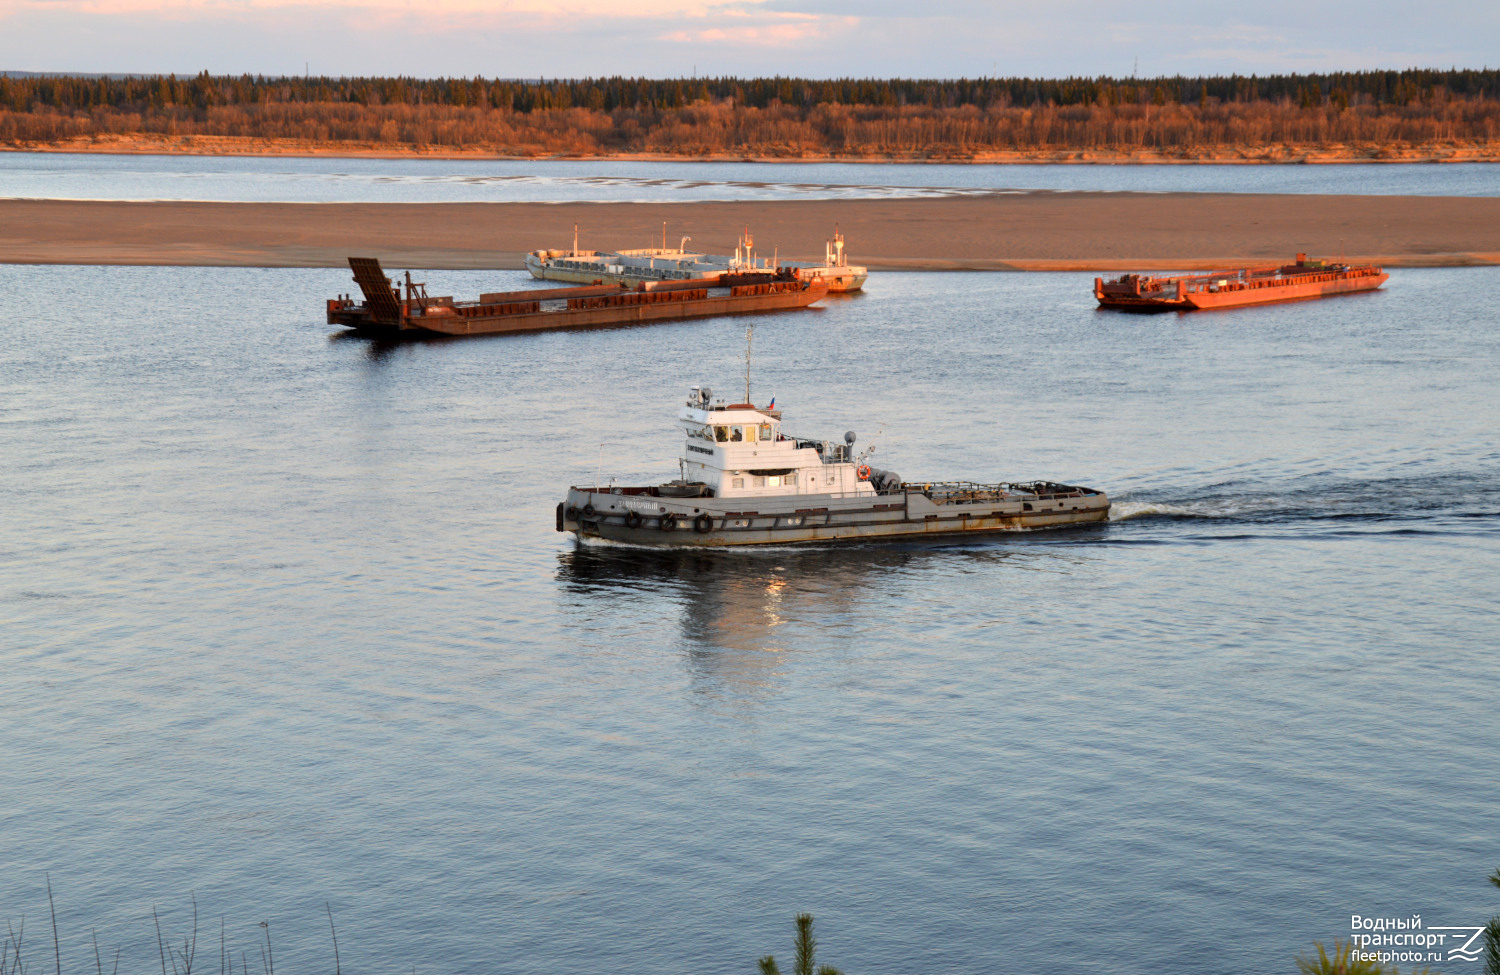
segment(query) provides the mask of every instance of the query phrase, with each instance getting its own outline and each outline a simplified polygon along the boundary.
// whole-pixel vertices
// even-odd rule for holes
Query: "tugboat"
[[[1044,481],[1027,483],[907,482],[894,472],[873,468],[867,462],[875,447],[854,454],[855,432],[846,433],[841,443],[793,436],[781,431],[782,412],[774,404],[727,403],[706,387],[694,386],[677,416],[685,439],[679,462],[681,477],[658,485],[571,487],[556,509],[556,529],[579,537],[654,546],[721,547],[1010,531],[1059,527],[1106,521],[1111,505],[1104,491]]]

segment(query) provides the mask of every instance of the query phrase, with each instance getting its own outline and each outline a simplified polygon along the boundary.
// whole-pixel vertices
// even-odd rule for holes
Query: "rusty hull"
[[[1308,261],[1305,254],[1298,254],[1295,263],[1281,266],[1236,269],[1173,277],[1157,277],[1139,274],[1127,274],[1113,280],[1095,279],[1094,295],[1101,308],[1134,311],[1202,310],[1308,299],[1379,289],[1390,277],[1378,266],[1325,265],[1322,261]]]
[[[422,335],[469,336],[645,324],[724,315],[753,313],[806,307],[826,297],[828,287],[820,282],[780,281],[716,289],[704,281],[669,282],[625,290],[615,284],[481,294],[479,301],[456,301],[450,297],[427,297],[419,285],[408,284],[405,298],[388,280],[376,260],[364,258],[348,259],[366,300],[358,303],[345,296],[327,301],[327,322],[360,331],[396,337]]]

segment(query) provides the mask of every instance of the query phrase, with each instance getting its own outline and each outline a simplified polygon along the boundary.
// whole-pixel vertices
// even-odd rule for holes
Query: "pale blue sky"
[[[306,65],[320,74],[521,77],[625,74],[664,77],[700,74],[835,76],[1129,75],[1138,59],[1140,75],[1252,73],[1407,67],[1500,66],[1500,2],[1414,4],[1389,0],[1260,0],[1254,3],[1160,2],[1131,6],[1087,0],[1020,3],[973,0],[392,0],[0,0],[0,70],[300,74]]]

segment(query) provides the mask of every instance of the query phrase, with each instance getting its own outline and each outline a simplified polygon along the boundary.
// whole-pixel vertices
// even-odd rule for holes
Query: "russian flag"
[[[767,409],[775,409],[775,397],[773,396]]]

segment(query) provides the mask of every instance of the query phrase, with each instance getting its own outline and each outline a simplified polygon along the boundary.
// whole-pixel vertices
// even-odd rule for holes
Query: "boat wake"
[[[1151,502],[1129,501],[1122,502],[1117,501],[1112,504],[1108,521],[1112,523],[1152,517],[1175,517],[1188,518],[1205,516],[1194,512],[1184,505]]]
[[[1208,491],[1149,498],[1125,496],[1113,502],[1109,521],[1116,524],[1150,520],[1215,523],[1220,525],[1299,526],[1319,531],[1353,532],[1486,533],[1500,530],[1500,471],[1429,476],[1355,480],[1324,477],[1299,478],[1282,485],[1240,482],[1216,484]]]

